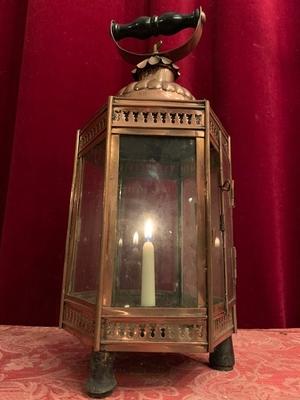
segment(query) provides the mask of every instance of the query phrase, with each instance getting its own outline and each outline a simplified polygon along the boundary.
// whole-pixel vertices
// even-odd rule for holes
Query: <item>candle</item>
[[[142,261],[142,276],[141,299],[141,306],[155,306],[155,273],[154,250],[154,246],[151,241],[153,228],[151,220],[147,220],[145,224],[145,237],[146,241],[143,246]]]

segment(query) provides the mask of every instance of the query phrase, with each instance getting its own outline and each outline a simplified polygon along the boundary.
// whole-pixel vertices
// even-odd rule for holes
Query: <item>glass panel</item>
[[[82,298],[92,303],[96,303],[96,291],[100,260],[101,232],[102,228],[103,200],[104,178],[105,148],[105,141],[103,141],[83,157],[82,164],[82,184],[79,210],[76,221],[76,230],[75,257],[71,295]]]
[[[223,247],[223,242],[222,233],[220,229],[221,203],[220,176],[220,162],[219,153],[211,145],[210,158],[211,189],[211,212],[212,234],[212,257],[213,279],[213,300],[214,304],[223,303],[225,296],[224,270]]]
[[[120,143],[119,188],[118,209],[117,248],[113,300],[114,306],[122,306],[197,307],[196,240],[195,195],[196,191],[195,170],[195,139],[155,137],[121,136]]]

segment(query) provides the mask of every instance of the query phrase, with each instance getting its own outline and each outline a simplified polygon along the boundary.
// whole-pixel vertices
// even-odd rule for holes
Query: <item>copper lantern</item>
[[[112,22],[112,36],[125,58],[138,63],[133,73],[136,80],[125,87],[115,97],[109,97],[107,104],[78,132],[71,197],[60,324],[65,329],[79,336],[93,348],[91,360],[91,374],[87,384],[88,394],[97,397],[111,392],[116,385],[112,365],[114,352],[164,352],[187,353],[210,352],[209,361],[212,368],[227,370],[233,368],[234,360],[231,336],[236,329],[235,293],[236,277],[235,251],[232,232],[233,182],[231,175],[230,139],[207,100],[196,100],[189,91],[174,81],[180,73],[174,62],[188,53],[199,41],[205,16],[199,8],[191,14],[182,15],[170,13],[157,17],[141,17],[134,24],[122,25]],[[195,27],[194,33],[186,44],[168,52],[160,52],[156,45],[151,54],[133,54],[120,47],[117,41],[127,36],[144,38],[159,33],[170,34],[187,27]]]

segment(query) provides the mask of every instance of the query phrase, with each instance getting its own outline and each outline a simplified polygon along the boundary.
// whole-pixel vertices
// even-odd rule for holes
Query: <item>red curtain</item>
[[[167,11],[190,12],[200,5],[196,0],[115,1],[91,0],[62,1],[58,0],[1,0],[0,5],[1,26],[0,67],[1,177],[0,313],[0,323],[44,325],[57,325],[58,318],[74,146],[76,130],[113,94],[130,80],[130,68],[119,56],[108,34],[110,19],[127,22],[141,15],[157,14]],[[278,0],[201,0],[208,19],[201,42],[192,55],[180,62],[182,74],[181,82],[198,98],[208,98],[232,137],[233,169],[236,185],[235,238],[238,254],[238,321],[240,327],[300,327],[300,247],[299,164],[300,136],[298,131],[300,124],[298,72],[300,68],[300,46],[299,33],[300,5],[297,0],[282,2]],[[176,38],[168,40],[176,44]]]

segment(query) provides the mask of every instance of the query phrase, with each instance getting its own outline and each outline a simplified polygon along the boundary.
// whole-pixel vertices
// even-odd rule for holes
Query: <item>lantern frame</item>
[[[231,161],[230,138],[210,106],[208,100],[180,100],[114,97],[109,97],[108,102],[77,134],[66,249],[60,319],[60,326],[79,337],[84,342],[93,346],[94,352],[120,352],[124,351],[139,352],[170,352],[183,353],[213,352],[217,346],[236,332],[236,252],[232,240],[232,208],[234,204],[234,183],[231,176]],[[154,137],[194,138],[196,143],[197,226],[197,274],[198,306],[194,308],[172,307],[115,307],[111,305],[113,285],[114,255],[117,242],[116,234],[119,151],[119,144],[121,135],[132,135]],[[78,224],[83,175],[83,156],[104,140],[106,141],[104,192],[103,197],[103,214],[101,240],[101,253],[98,265],[98,286],[95,304],[78,297],[70,290],[74,269],[74,262],[79,231]],[[220,166],[220,230],[222,234],[224,278],[224,302],[219,304],[213,303],[213,290],[214,262],[212,252],[213,245],[210,158],[211,147],[219,154]],[[230,168],[224,176],[224,159]]]

